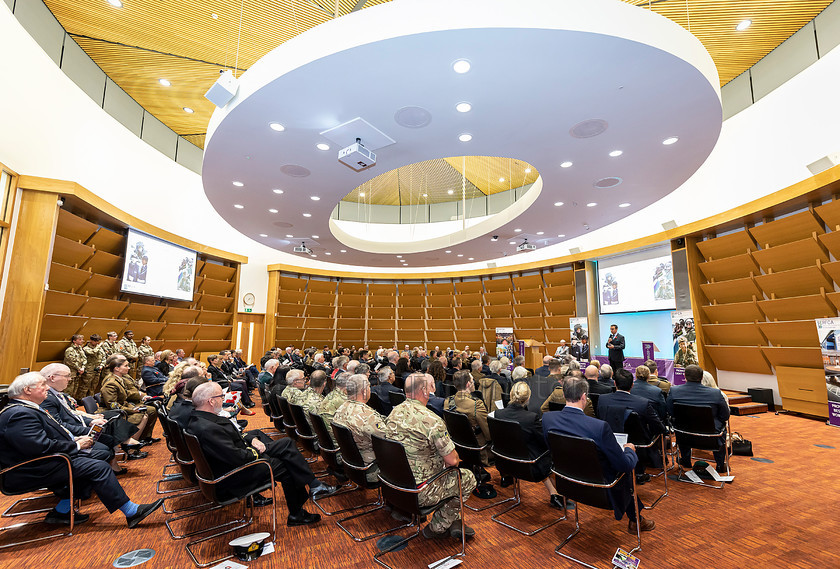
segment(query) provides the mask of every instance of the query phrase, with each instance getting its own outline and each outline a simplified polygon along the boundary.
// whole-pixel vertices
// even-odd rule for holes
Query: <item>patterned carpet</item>
[[[840,520],[840,492],[834,482],[840,462],[840,429],[829,427],[820,421],[789,415],[766,414],[732,418],[732,428],[752,441],[756,456],[774,461],[766,464],[742,456],[731,459],[735,481],[722,490],[712,490],[669,481],[670,495],[644,515],[657,522],[655,531],[643,534],[642,567],[710,567],[722,569],[765,566],[770,567],[819,568],[838,567],[837,557],[827,538]],[[0,551],[2,567],[107,568],[123,553],[140,548],[153,548],[157,554],[141,567],[160,569],[193,567],[184,547],[186,540],[172,541],[164,525],[165,515],[159,510],[135,530],[127,529],[122,513],[109,514],[95,498],[84,502],[82,511],[92,516],[73,536]],[[278,535],[276,553],[245,565],[256,568],[318,567],[372,567],[376,540],[358,544],[351,540],[328,517],[312,527],[287,528],[282,492],[277,488]],[[467,522],[478,534],[467,546],[466,566],[536,568],[577,566],[553,554],[554,548],[573,529],[573,522],[563,521],[529,539],[489,520],[501,507],[477,513],[467,511]],[[605,568],[619,544],[629,550],[635,539],[626,532],[626,521],[616,522],[610,513],[583,506],[581,510],[582,532],[563,550]],[[128,463],[130,473],[120,478],[130,497],[138,503],[155,499],[154,485],[168,456],[164,441],[149,447],[149,458]],[[455,551],[458,544],[452,539],[430,542],[418,536],[403,551],[386,556],[394,567],[422,567]],[[531,528],[546,522],[558,513],[547,506],[547,495],[541,484],[523,483],[523,506],[508,518]],[[238,511],[235,505],[224,510],[200,516],[190,525],[175,525],[176,530],[205,527],[222,519],[231,519]],[[396,525],[387,513],[381,511],[356,522],[352,528],[367,531]],[[335,507],[375,499],[371,491],[330,498],[323,503]],[[3,533],[4,544],[25,532],[35,534],[55,528],[40,524]],[[222,555],[231,536],[209,542],[200,550],[203,555]],[[649,504],[662,489],[661,478],[639,488],[641,498]],[[270,528],[270,507],[263,507],[254,531]],[[265,415],[250,416],[251,427],[268,426]],[[5,509],[14,499],[2,496],[0,508]],[[509,496],[513,488],[499,489],[500,498]],[[3,519],[8,526],[19,520]]]

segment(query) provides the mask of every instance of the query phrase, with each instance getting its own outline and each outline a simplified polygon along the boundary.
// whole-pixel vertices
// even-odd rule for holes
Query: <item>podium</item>
[[[525,357],[525,367],[535,370],[543,365],[543,359],[544,355],[541,349],[545,347],[545,344],[536,340],[530,339],[521,340],[525,346],[524,353],[520,354]]]

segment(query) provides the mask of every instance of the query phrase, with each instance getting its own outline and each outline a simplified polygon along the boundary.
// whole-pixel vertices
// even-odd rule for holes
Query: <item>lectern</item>
[[[523,355],[525,359],[525,367],[535,370],[543,365],[543,358],[544,356],[542,348],[544,348],[545,344],[539,341],[531,339],[524,339],[525,351],[520,355]]]

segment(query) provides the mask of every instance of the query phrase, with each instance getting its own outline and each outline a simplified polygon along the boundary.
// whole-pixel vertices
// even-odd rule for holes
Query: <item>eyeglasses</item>
[[[224,394],[220,394],[215,396],[210,397],[211,400],[217,398],[224,398]]]

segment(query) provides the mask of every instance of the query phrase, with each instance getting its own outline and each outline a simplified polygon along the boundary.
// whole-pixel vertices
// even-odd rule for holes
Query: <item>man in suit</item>
[[[577,359],[580,361],[589,361],[591,358],[590,346],[588,342],[588,335],[583,335],[578,346],[577,355]]]
[[[635,376],[635,380],[631,389],[632,394],[645,398],[652,402],[655,410],[660,419],[664,421],[667,413],[665,397],[663,393],[659,388],[652,385],[647,382],[649,375],[649,368],[643,365],[637,367]],[[623,369],[623,367],[615,372],[616,382],[619,374]],[[632,375],[629,371],[624,370],[627,374]]]
[[[320,516],[306,511],[302,506],[310,498],[335,493],[335,488],[321,483],[314,475],[303,457],[289,438],[279,439],[266,444],[257,437],[243,436],[227,417],[218,416],[222,409],[222,388],[213,381],[195,387],[192,398],[194,409],[187,431],[198,438],[214,476],[219,477],[238,467],[261,458],[267,459],[272,468],[275,479],[281,483],[289,512],[286,525],[293,526],[311,524],[320,521]],[[251,469],[232,476],[219,490],[223,496],[225,487],[241,487],[258,484],[265,479],[265,470]],[[270,503],[267,499],[255,499],[255,504],[262,505]]]
[[[612,393],[612,387],[605,383],[599,381],[599,370],[595,365],[590,365],[585,369],[584,376],[589,385],[589,393],[594,393],[599,395]]]
[[[395,378],[394,371],[388,366],[383,366],[378,373],[379,383],[370,389],[374,394],[379,397],[385,416],[389,415],[393,407],[390,400],[389,392],[396,392],[401,393],[403,391],[393,385]]]
[[[597,412],[599,418],[607,422],[615,432],[624,432],[624,423],[629,412],[637,412],[648,436],[653,437],[665,432],[665,427],[654,409],[651,401],[642,397],[630,393],[633,383],[633,376],[626,370],[621,369],[616,378],[616,392],[600,395]],[[646,483],[651,477],[644,472],[644,462],[653,466],[660,466],[662,458],[659,454],[658,449],[648,449],[646,453],[639,452],[639,462],[636,468],[636,474],[637,484]]]
[[[615,370],[623,368],[625,341],[624,336],[618,333],[618,327],[615,323],[610,326],[610,335],[605,346],[608,348],[608,357],[610,366]]]
[[[93,439],[88,436],[75,437],[39,405],[46,399],[49,388],[45,379],[40,373],[30,372],[16,377],[8,389],[9,405],[0,412],[0,467],[6,468],[36,458],[56,453],[68,454],[72,464],[74,491],[74,498],[87,499],[93,490],[111,514],[118,509],[124,513],[129,528],[133,528],[163,504],[162,499],[149,504],[136,504],[130,500],[116,478],[115,473],[106,462],[90,457],[88,451],[93,445]],[[69,524],[71,503],[66,488],[68,483],[66,466],[57,460],[26,465],[5,475],[5,484],[13,491],[27,491],[33,488],[49,487],[62,500],[46,515],[45,522],[53,524]],[[80,524],[88,521],[89,515],[75,513],[75,523]]]
[[[563,388],[564,375],[562,371],[560,361],[556,359],[550,359],[549,366],[551,373],[547,378],[556,381],[552,392],[540,407],[540,411],[544,413],[550,410],[549,403],[567,404]],[[587,415],[594,418],[595,412],[591,401],[587,399],[584,406],[584,410]],[[580,377],[580,371],[575,371],[574,373]]]
[[[192,402],[192,395],[194,391],[198,386],[208,382],[207,378],[201,376],[201,369],[197,366],[189,366],[182,371],[182,379],[187,380],[184,388],[178,398],[169,411],[168,417],[176,422],[183,431],[188,428],[190,419],[195,408]],[[189,377],[184,378],[184,374]]]
[[[638,461],[635,451],[635,446],[629,442],[622,447],[618,444],[611,428],[606,422],[583,414],[587,401],[588,384],[585,379],[577,377],[567,377],[562,384],[566,397],[566,406],[562,411],[545,413],[542,422],[543,432],[548,440],[547,434],[553,431],[566,435],[591,439],[599,450],[599,458],[606,477],[611,480],[619,473],[632,471]],[[637,499],[639,505],[632,503],[632,483],[627,475],[609,492],[616,519],[620,520],[625,513],[629,517],[628,532],[635,535],[637,531],[636,508],[643,508],[642,502]],[[656,523],[639,515],[639,531],[649,531],[654,529]]]
[[[162,389],[168,378],[161,373],[155,366],[154,355],[147,355],[144,359],[140,375],[147,395],[154,397],[162,395]]]
[[[679,403],[691,405],[702,405],[711,407],[714,415],[715,427],[718,431],[722,431],[726,425],[730,415],[730,411],[728,403],[720,390],[702,385],[703,369],[696,365],[689,365],[685,367],[686,384],[676,385],[671,388],[667,403],[668,412],[673,413],[674,404]],[[717,472],[726,472],[724,438],[721,436],[719,449],[713,452],[716,463]],[[691,468],[691,446],[684,444],[679,444],[682,468]]]
[[[548,365],[551,359],[555,359],[550,355],[546,355],[543,359],[543,365],[538,368],[534,370],[534,375],[541,376],[545,377],[549,375],[549,367]]]

